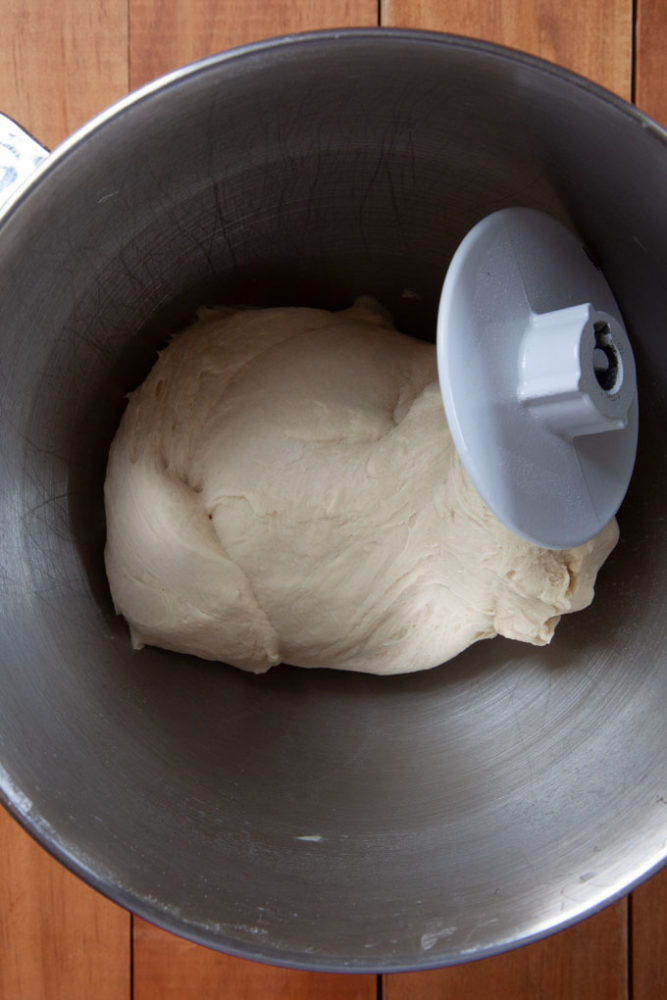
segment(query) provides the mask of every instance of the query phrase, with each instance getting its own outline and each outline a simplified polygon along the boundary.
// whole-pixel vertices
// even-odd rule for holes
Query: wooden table
[[[574,1000],[659,1000],[667,997],[667,869],[626,898],[576,926],[530,946],[502,956],[441,971],[412,974],[339,976],[281,970],[220,955],[165,933],[106,900],[55,862],[0,808],[0,1000],[243,1000],[262,997],[295,1000]],[[53,146],[106,105],[155,76],[210,53],[267,36],[326,27],[381,25],[427,28],[484,38],[525,50],[578,71],[633,101],[659,121],[667,124],[667,0],[189,0],[41,0],[0,0],[0,109],[13,116],[48,146]]]

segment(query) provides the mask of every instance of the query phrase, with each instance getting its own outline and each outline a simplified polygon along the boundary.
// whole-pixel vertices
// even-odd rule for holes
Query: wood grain
[[[59,0],[51,4],[38,0],[0,0],[0,109],[33,133],[39,141],[51,148],[108,105],[125,94],[128,86],[127,43],[127,0],[103,0],[93,3],[88,0]]]
[[[621,901],[583,922],[546,939],[496,957],[432,972],[385,976],[383,1000],[480,1000],[487,997],[496,1000],[627,1000],[626,901]]]
[[[4,809],[0,808],[0,1000],[129,1000],[131,945],[129,914],[97,893],[55,861],[19,827]]]
[[[576,3],[565,3],[560,0],[505,0],[491,4],[486,0],[382,0],[382,24],[411,26],[471,36],[513,47],[570,68],[630,99],[632,87],[632,0],[580,0]],[[583,923],[523,949],[488,960],[431,973],[385,977],[384,994],[386,1000],[475,1000],[482,997],[507,1000],[623,1000],[627,995],[627,902],[623,901]]]
[[[238,959],[206,949],[161,931],[144,921],[135,917],[134,1000],[253,1000],[260,998],[286,1000],[376,1000],[376,977],[372,975],[344,975],[313,973],[283,969]]]
[[[667,127],[667,5],[664,0],[637,0],[635,88],[635,100],[638,106],[660,123]]]
[[[470,36],[510,46],[562,65],[595,81],[629,99],[631,95],[632,65],[632,0],[578,0],[574,2],[559,0],[445,0],[382,0],[382,23],[386,25],[409,26]],[[653,0],[657,6],[664,0]]]
[[[632,1000],[659,1000],[667,995],[667,868],[632,893],[631,910],[632,979]]]
[[[667,867],[632,894],[630,913],[630,939],[632,951],[632,1000],[657,1000],[667,994]],[[667,126],[667,6],[663,0],[638,0],[637,5],[635,76],[635,100],[638,106],[660,123]]]
[[[163,73],[221,50],[271,36],[324,28],[377,25],[377,0],[301,0],[297,4],[292,0],[227,0],[221,4],[212,0],[194,5],[188,0],[130,0],[130,86],[135,87]]]

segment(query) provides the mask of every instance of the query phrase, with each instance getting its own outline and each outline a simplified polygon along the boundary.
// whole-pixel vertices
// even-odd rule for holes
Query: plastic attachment
[[[11,119],[0,113],[0,205],[2,205],[34,171],[37,167],[48,155],[48,151]]]
[[[452,435],[469,476],[489,507],[514,533],[544,548],[569,548],[590,540],[606,525],[619,508],[631,478],[637,446],[638,413],[634,359],[621,314],[604,276],[574,233],[549,216],[531,209],[504,209],[485,218],[468,233],[452,259],[443,288],[438,319],[438,364],[441,390]]]

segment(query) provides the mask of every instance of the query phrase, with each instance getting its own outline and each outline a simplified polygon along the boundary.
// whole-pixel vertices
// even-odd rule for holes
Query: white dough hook
[[[580,241],[569,229],[541,211],[511,207],[485,217],[467,234],[454,255],[446,275],[439,308],[437,346],[440,385],[450,429],[467,473],[486,503],[508,528],[534,544],[553,549],[570,548],[592,539],[619,509],[631,477],[637,448],[638,414],[635,363],[622,316],[608,283]]]

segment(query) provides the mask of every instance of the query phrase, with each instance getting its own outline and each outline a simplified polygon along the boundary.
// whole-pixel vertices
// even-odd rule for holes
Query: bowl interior
[[[158,923],[212,946],[272,962],[318,969],[421,968],[488,954],[552,930],[608,902],[662,862],[667,834],[665,696],[665,447],[667,256],[665,135],[611,96],[552,67],[477,43],[409,32],[361,31],[264,44],[205,63],[130,102],[64,147],[0,225],[0,295],[8,321],[2,330],[2,441],[0,785],[12,809],[55,853],[106,893]],[[479,644],[446,666],[418,675],[382,678],[280,667],[261,677],[157,650],[131,651],[125,625],[113,613],[103,568],[104,518],[101,493],[107,449],[129,392],[151,366],[157,348],[204,303],[347,305],[358,294],[371,293],[392,311],[399,329],[432,340],[440,288],[448,261],[462,236],[484,214],[516,203],[546,210],[574,226],[605,271],[626,319],[639,369],[641,424],[637,469],[620,515],[621,542],[601,574],[593,607],[561,622],[552,646],[538,649],[499,639]]]

